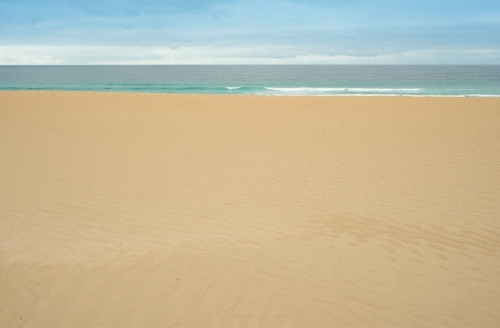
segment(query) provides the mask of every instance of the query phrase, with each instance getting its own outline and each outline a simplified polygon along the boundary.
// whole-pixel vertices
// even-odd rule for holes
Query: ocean
[[[419,66],[315,65],[292,66],[274,65],[240,65],[198,66],[167,65],[163,66],[113,66],[0,66],[0,90],[45,90],[142,92],[196,94],[282,95],[348,96],[366,96],[373,95],[396,96],[500,97],[500,66]]]

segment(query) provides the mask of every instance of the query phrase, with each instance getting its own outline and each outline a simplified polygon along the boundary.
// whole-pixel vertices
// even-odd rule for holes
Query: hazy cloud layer
[[[500,2],[487,0],[465,1],[458,0],[360,1],[284,0],[180,1],[70,1],[0,0],[0,64],[30,64],[151,63],[342,63],[469,63],[500,64]]]

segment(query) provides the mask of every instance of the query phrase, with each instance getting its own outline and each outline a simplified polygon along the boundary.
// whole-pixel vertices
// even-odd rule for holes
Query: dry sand
[[[276,327],[281,326],[329,327],[336,326],[500,326],[500,99],[377,97],[280,97],[52,92],[0,92],[0,326],[183,326],[187,327],[226,326]]]

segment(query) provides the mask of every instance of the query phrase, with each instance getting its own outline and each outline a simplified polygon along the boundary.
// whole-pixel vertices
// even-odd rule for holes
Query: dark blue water
[[[0,66],[0,90],[58,90],[144,92],[202,94],[247,94],[270,95],[397,95],[420,96],[455,96],[500,97],[500,66],[331,66],[281,66],[238,66],[234,66]]]

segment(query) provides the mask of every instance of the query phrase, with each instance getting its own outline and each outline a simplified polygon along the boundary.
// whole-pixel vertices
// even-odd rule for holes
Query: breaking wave
[[[330,93],[342,93],[346,92],[365,93],[418,93],[424,90],[420,88],[347,88],[329,88],[297,87],[265,87],[266,90],[272,91],[276,91],[284,93],[298,93],[307,94]]]

